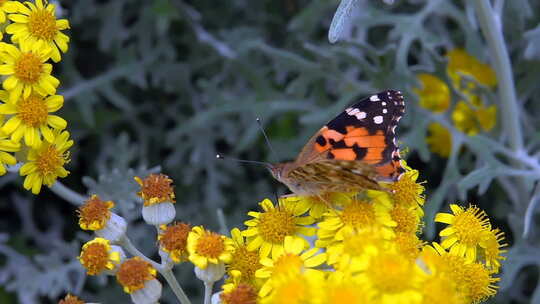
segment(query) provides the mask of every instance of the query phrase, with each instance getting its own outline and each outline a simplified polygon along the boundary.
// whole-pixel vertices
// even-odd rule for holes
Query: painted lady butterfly
[[[348,108],[320,129],[306,144],[294,162],[271,164],[269,168],[274,178],[284,184],[296,195],[318,196],[331,192],[352,192],[364,189],[371,189],[384,190],[377,181],[397,181],[405,171],[401,163],[400,152],[396,142],[395,129],[405,110],[404,100],[400,91],[392,90],[387,90],[364,99]]]

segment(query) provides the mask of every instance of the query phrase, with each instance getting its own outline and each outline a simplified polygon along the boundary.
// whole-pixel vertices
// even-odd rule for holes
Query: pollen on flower
[[[259,255],[256,251],[248,251],[245,245],[237,248],[232,255],[231,261],[228,266],[230,270],[236,270],[241,273],[240,280],[246,282],[251,281],[255,276],[255,272],[261,267]]]
[[[418,205],[423,206],[425,199],[423,195],[424,190],[424,186],[416,181],[418,177],[418,170],[409,170],[396,182],[390,184],[390,189],[393,191],[392,195],[396,204],[400,204],[409,207],[415,207]]]
[[[103,239],[99,239],[103,241],[92,241],[84,245],[80,255],[79,260],[86,270],[88,275],[97,275],[105,270],[110,269],[109,264],[110,266],[109,255],[110,247],[107,240]]]
[[[394,293],[399,293],[412,287],[413,281],[411,277],[414,275],[414,270],[415,264],[401,255],[393,253],[381,253],[374,257],[366,270],[366,274],[374,286],[381,294]]]
[[[496,271],[500,268],[500,261],[506,259],[502,254],[507,251],[501,248],[508,246],[504,241],[505,237],[503,232],[498,229],[492,229],[486,236],[485,240],[479,244],[483,250],[482,251],[484,260],[487,268]]]
[[[69,294],[67,294],[65,298],[60,300],[58,303],[59,304],[85,304],[85,302],[81,300],[76,296]]]
[[[102,229],[105,225],[111,214],[109,210],[114,207],[114,203],[111,201],[103,201],[96,195],[92,195],[77,211],[79,218],[79,224],[82,229],[87,230],[97,230]]]
[[[135,177],[135,181],[141,186],[141,190],[137,193],[144,201],[144,206],[147,206],[163,202],[175,203],[175,195],[173,190],[172,181],[167,175],[161,174],[150,174],[147,178],[143,179],[139,177]]]
[[[396,232],[415,233],[419,231],[420,225],[420,219],[416,212],[402,205],[395,205],[390,212],[392,218],[398,225],[394,228]]]
[[[47,122],[48,112],[47,106],[43,98],[37,95],[33,94],[26,99],[22,99],[18,102],[17,107],[18,112],[17,117],[21,119],[25,125],[36,127],[43,125]]]
[[[225,245],[223,239],[221,235],[214,232],[207,231],[207,232],[203,234],[197,243],[196,250],[197,253],[203,256],[216,259],[223,253],[225,249]]]
[[[63,167],[65,163],[69,162],[69,152],[62,153],[56,149],[54,145],[46,143],[44,147],[40,150],[37,156],[36,161],[37,170],[44,176],[51,175],[55,173],[58,169]]]
[[[52,13],[47,10],[43,9],[41,10],[34,11],[29,15],[28,22],[28,28],[31,34],[36,37],[41,39],[50,41],[54,39],[58,31],[56,24],[56,19]]]
[[[373,225],[375,222],[375,211],[373,206],[371,203],[363,201],[354,201],[349,204],[345,206],[343,210],[341,215],[341,219],[345,225],[349,225],[358,228],[368,227]]]
[[[189,233],[191,229],[190,225],[185,223],[176,223],[169,226],[164,226],[163,232],[159,236],[158,238],[161,246],[165,251],[169,253],[174,262],[178,263],[187,257],[187,240]]]
[[[297,255],[289,253],[286,253],[281,256],[275,261],[274,266],[273,275],[285,274],[287,273],[301,271],[304,264],[303,260]]]
[[[413,260],[417,258],[423,245],[423,241],[418,238],[416,234],[413,233],[397,232],[394,241],[397,246],[398,251],[402,253],[405,256]]]
[[[243,283],[239,283],[234,289],[229,292],[225,292],[220,295],[221,300],[223,304],[257,304],[257,292],[253,286]]]
[[[465,266],[462,273],[464,275],[458,279],[459,285],[466,297],[470,299],[472,303],[478,303],[496,294],[497,286],[493,285],[500,279],[491,277],[490,273],[482,264],[472,263]]]
[[[155,279],[157,271],[151,266],[151,264],[143,260],[139,257],[134,257],[127,260],[121,264],[116,275],[117,280],[123,287],[123,288],[126,293],[131,293],[140,289],[144,288],[145,283],[150,280]]]
[[[275,243],[283,242],[286,236],[294,234],[296,227],[295,218],[293,214],[284,208],[275,208],[261,214],[259,220],[259,232],[262,238],[267,241]]]
[[[14,73],[17,78],[26,84],[32,84],[36,83],[39,79],[42,73],[43,69],[43,64],[40,57],[30,52],[26,53],[23,53],[14,64]]]

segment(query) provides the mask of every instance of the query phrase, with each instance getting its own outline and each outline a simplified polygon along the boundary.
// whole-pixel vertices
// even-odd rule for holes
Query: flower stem
[[[121,246],[134,256],[137,256],[149,263],[156,269],[159,271],[160,269],[161,271],[161,265],[159,264],[147,257],[135,247],[129,238],[128,238],[126,234],[124,237],[120,239],[119,244]]]
[[[523,149],[523,139],[520,125],[518,105],[511,64],[507,49],[504,40],[501,27],[496,15],[492,8],[489,0],[475,0],[474,3],[478,17],[481,29],[484,34],[493,57],[493,63],[499,83],[499,92],[500,104],[502,108],[501,112],[503,116],[502,122],[508,138],[511,150],[520,151]]]
[[[212,289],[213,289],[214,282],[206,282],[204,283],[205,287],[204,304],[211,304]]]
[[[72,190],[67,187],[62,183],[60,181],[56,181],[50,188],[50,190],[60,197],[74,205],[81,205],[85,202],[87,198],[84,196]]]
[[[169,269],[170,270],[164,270],[160,271],[160,272],[165,279],[180,302],[180,303],[185,304],[191,304],[191,303],[189,299],[174,276],[173,272]]]

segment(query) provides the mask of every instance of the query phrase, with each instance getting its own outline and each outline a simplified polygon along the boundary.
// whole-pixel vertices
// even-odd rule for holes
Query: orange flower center
[[[22,53],[18,59],[15,63],[14,69],[16,77],[25,84],[35,84],[39,79],[42,73],[43,69],[43,64],[38,56],[30,52],[28,53]]]
[[[43,10],[34,11],[29,15],[28,26],[29,32],[34,36],[40,39],[51,41],[53,40],[58,31],[56,24],[56,20],[53,14],[45,9],[41,9]]]
[[[294,220],[294,215],[286,210],[282,208],[275,208],[261,214],[259,220],[259,233],[263,239],[269,242],[276,243],[282,243],[286,236],[294,234],[296,226]]]
[[[362,228],[372,226],[375,222],[375,212],[373,207],[371,203],[367,202],[360,201],[356,201],[347,205],[343,210],[341,215],[341,219],[345,225],[352,226],[356,228]]]
[[[100,273],[105,270],[108,262],[108,249],[106,245],[99,243],[91,243],[85,248],[81,254],[80,260],[82,265],[87,269],[88,275],[96,275]]]
[[[302,270],[303,266],[303,260],[298,256],[290,253],[286,253],[279,257],[274,264],[274,268],[273,275],[280,274],[284,274],[292,272],[298,273]]]
[[[17,105],[18,112],[17,117],[22,120],[25,125],[33,127],[38,127],[45,124],[47,122],[48,112],[47,106],[44,100],[40,97],[36,95],[31,95],[26,99],[21,99]]]
[[[138,257],[135,257],[128,260],[121,264],[116,275],[118,282],[123,286],[125,291],[129,293],[143,288],[146,281],[151,280],[155,278],[156,272],[154,268],[147,262]]]
[[[237,270],[241,272],[241,280],[247,282],[253,279],[255,275],[256,270],[260,268],[261,266],[258,253],[255,251],[248,251],[246,247],[243,246],[236,249],[232,257],[231,262],[229,265],[229,270]]]
[[[110,217],[110,213],[109,209],[113,206],[112,202],[105,202],[101,200],[97,195],[93,195],[86,203],[77,210],[80,220],[83,224],[89,225],[94,222],[100,222],[102,226]]]
[[[410,210],[404,206],[400,205],[395,205],[393,209],[392,209],[390,213],[392,218],[397,224],[395,231],[397,232],[414,233],[419,230],[419,218],[412,209]]]
[[[161,174],[151,174],[143,180],[138,177],[134,178],[139,184],[141,187],[141,191],[137,194],[144,199],[144,205],[147,206],[163,202],[175,202],[175,195],[173,190],[172,181],[167,175]]]
[[[229,293],[222,293],[220,297],[222,301],[222,303],[227,304],[256,304],[257,296],[257,292],[251,285],[241,283]]]
[[[40,151],[36,161],[36,165],[40,173],[44,176],[51,174],[53,174],[60,168],[68,161],[68,154],[63,154],[58,151],[53,145],[49,144],[45,144],[46,146]]]
[[[190,225],[183,223],[178,223],[171,226],[167,227],[165,231],[161,235],[160,242],[163,248],[169,251],[177,250],[184,251],[186,250],[187,240],[188,235],[191,229]]]
[[[223,253],[225,249],[225,245],[221,235],[213,232],[205,232],[200,238],[197,243],[196,248],[196,252],[201,255],[205,257],[212,258],[217,258]]]
[[[65,298],[60,300],[58,304],[84,304],[84,302],[77,297],[70,294],[68,294]],[[1,3],[6,1],[3,0],[0,0],[0,6],[4,4]]]

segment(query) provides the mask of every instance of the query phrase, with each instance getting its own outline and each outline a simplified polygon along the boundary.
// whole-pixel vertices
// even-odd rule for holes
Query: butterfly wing
[[[396,142],[395,129],[404,112],[405,107],[403,97],[400,91],[388,90],[367,97],[348,108],[328,123],[313,136],[300,153],[295,163],[300,166],[329,159],[360,162],[374,166],[379,179],[396,181],[405,170],[401,164],[401,158]]]

